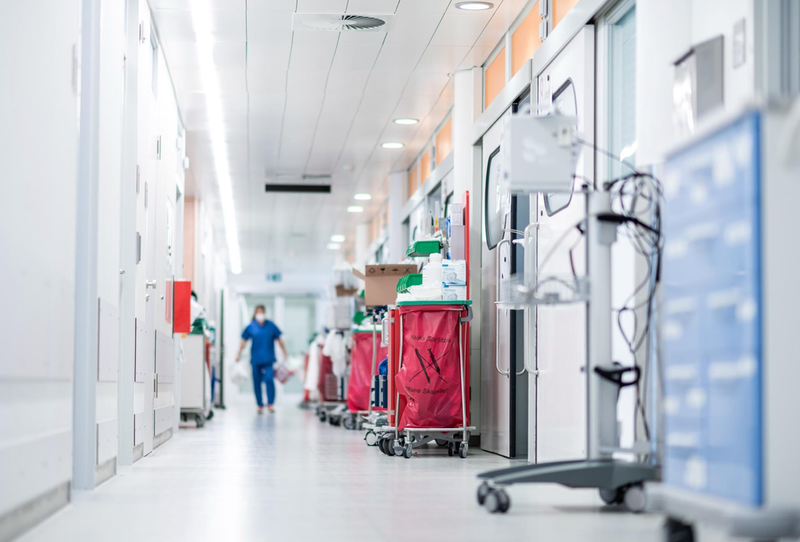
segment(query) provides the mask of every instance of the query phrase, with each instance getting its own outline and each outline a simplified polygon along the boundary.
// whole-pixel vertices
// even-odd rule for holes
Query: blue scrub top
[[[276,361],[274,342],[283,334],[280,330],[273,322],[268,320],[261,326],[255,319],[243,330],[242,339],[247,340],[252,340],[251,355],[251,364],[256,365],[262,365],[271,364]]]

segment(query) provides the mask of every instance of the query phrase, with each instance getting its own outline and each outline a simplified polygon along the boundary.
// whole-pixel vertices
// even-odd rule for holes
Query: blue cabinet
[[[664,462],[665,483],[747,505],[761,505],[763,500],[761,372],[762,368],[762,337],[760,209],[761,163],[760,113],[751,111],[700,141],[670,156],[665,167],[663,227],[665,246],[662,272],[663,306],[661,334],[663,349],[665,447]]]

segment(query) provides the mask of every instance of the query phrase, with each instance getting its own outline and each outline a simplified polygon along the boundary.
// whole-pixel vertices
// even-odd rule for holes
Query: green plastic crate
[[[409,288],[412,286],[422,285],[422,274],[408,274],[398,280],[396,289],[397,293],[407,293]]]
[[[433,239],[435,240],[428,240],[416,241],[409,246],[406,253],[407,257],[422,257],[441,252],[441,245],[439,240]]]

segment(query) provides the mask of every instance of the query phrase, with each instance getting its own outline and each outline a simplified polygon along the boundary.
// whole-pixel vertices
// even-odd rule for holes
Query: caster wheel
[[[372,447],[372,446],[376,446],[378,443],[377,435],[372,431],[368,431],[365,435],[364,438],[366,445]]]
[[[321,410],[319,414],[319,418],[320,422],[325,423],[327,420],[328,419],[327,412],[323,410]]]
[[[487,482],[483,482],[478,488],[477,493],[477,500],[480,505],[484,505],[487,497],[492,490]]]
[[[201,415],[197,414],[196,416],[195,414],[195,421],[198,428],[200,428],[204,427],[205,421],[204,417]]]
[[[489,512],[493,514],[498,513],[506,513],[510,507],[510,499],[504,490],[500,489],[491,490],[486,497],[484,505]]]
[[[634,485],[627,488],[624,493],[623,501],[626,508],[633,513],[642,513],[645,509],[647,501],[644,488],[640,485]]]
[[[407,442],[403,450],[403,456],[408,459],[412,457],[413,453],[413,447],[412,443],[408,443]]]
[[[436,444],[440,447],[443,447],[448,446],[449,442],[449,441],[442,439],[437,439],[435,440]]]
[[[355,430],[356,428],[356,422],[352,417],[348,417],[344,419],[343,424],[345,429],[350,430]]]
[[[693,526],[682,522],[674,518],[667,518],[665,521],[662,529],[663,537],[663,542],[694,542],[695,540]]]
[[[400,457],[404,454],[404,444],[399,440],[395,440],[393,443],[392,447],[392,451],[393,451],[395,456]]]
[[[617,505],[622,503],[624,498],[623,491],[619,488],[612,489],[608,489],[600,488],[599,491],[599,495],[600,497],[606,505]]]
[[[455,454],[455,447],[454,443],[450,442],[449,444],[448,442],[448,456],[453,457]]]
[[[467,457],[468,453],[468,444],[465,442],[461,442],[458,449],[458,454],[460,458],[464,459]]]

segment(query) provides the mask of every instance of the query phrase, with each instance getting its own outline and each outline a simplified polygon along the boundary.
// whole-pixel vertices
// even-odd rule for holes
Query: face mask
[[[265,322],[266,318],[266,315],[263,313],[258,313],[255,316],[255,318],[259,324]]]

